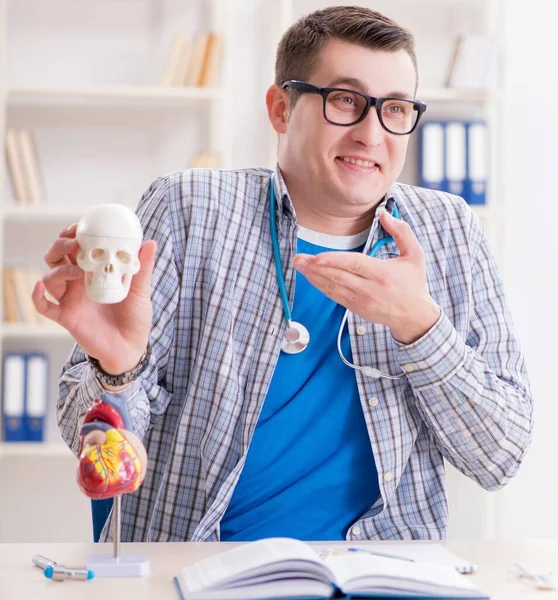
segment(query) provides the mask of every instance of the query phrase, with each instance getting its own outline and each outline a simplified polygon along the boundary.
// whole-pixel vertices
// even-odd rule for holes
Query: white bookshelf
[[[0,0],[0,130],[3,137],[7,127],[25,127],[33,130],[46,190],[46,202],[38,206],[21,205],[15,202],[4,159],[0,166],[0,263],[3,268],[16,265],[45,268],[43,256],[62,228],[78,221],[93,204],[116,201],[134,207],[152,180],[163,174],[188,167],[196,154],[208,151],[217,153],[224,168],[232,167],[233,155],[230,108],[232,45],[230,38],[233,4],[230,0],[123,0],[105,0],[70,2],[66,0]],[[60,438],[54,417],[58,375],[74,343],[67,331],[55,324],[0,323],[0,351],[44,351],[50,355],[50,370],[48,419],[44,443],[0,443],[0,461],[15,457],[46,458],[72,455]],[[180,32],[192,41],[200,30],[218,32],[223,40],[217,87],[172,87],[161,85],[173,35]],[[4,315],[2,282],[0,277],[0,310]]]

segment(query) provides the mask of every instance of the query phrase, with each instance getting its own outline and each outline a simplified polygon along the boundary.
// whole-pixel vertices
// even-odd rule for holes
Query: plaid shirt
[[[154,181],[141,199],[137,211],[143,225],[145,238],[158,241],[158,253],[152,282],[154,314],[150,341],[152,353],[147,371],[121,394],[127,398],[136,432],[144,440],[149,457],[148,473],[139,490],[122,498],[122,541],[218,541],[219,524],[238,480],[279,355],[285,324],[277,283],[270,236],[268,193],[271,171],[262,169],[224,171],[199,169],[174,173]],[[532,440],[532,402],[525,364],[505,300],[501,280],[480,222],[460,197],[395,183],[380,205],[391,211],[395,201],[404,220],[410,225],[425,252],[430,293],[443,312],[431,330],[410,346],[397,343],[386,326],[370,323],[351,313],[348,322],[354,363],[378,367],[384,373],[407,373],[399,380],[375,379],[354,373],[379,477],[380,497],[348,530],[347,539],[433,539],[445,537],[448,517],[443,457],[485,489],[496,490],[513,478]],[[57,417],[64,441],[77,453],[80,423],[91,400],[104,393],[81,349],[76,345],[60,377]],[[289,299],[293,305],[295,273],[291,263],[296,251],[297,227],[293,206],[278,168],[275,173],[280,250]],[[385,234],[375,217],[364,252]],[[394,242],[379,250],[380,260],[399,255]],[[100,539],[109,540],[113,537],[108,524]]]

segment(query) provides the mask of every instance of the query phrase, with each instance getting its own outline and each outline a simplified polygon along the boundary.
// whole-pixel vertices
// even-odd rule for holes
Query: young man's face
[[[328,212],[335,212],[335,207],[357,211],[378,203],[398,176],[403,168],[409,136],[405,135],[392,135],[380,125],[375,108],[371,108],[364,120],[355,125],[344,127],[331,124],[324,119],[321,95],[307,94],[301,95],[290,115],[282,142],[282,163],[310,186],[313,194],[320,194],[329,207],[324,206]],[[413,100],[416,84],[416,73],[411,59],[405,51],[387,52],[371,50],[361,46],[339,40],[329,40],[322,50],[317,67],[307,82],[319,87],[338,87],[362,92],[375,97],[401,96]],[[365,163],[356,165],[354,159]]]

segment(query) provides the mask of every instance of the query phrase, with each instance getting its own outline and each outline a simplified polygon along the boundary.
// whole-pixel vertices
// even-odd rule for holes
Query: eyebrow
[[[342,76],[334,79],[329,85],[324,87],[335,87],[339,85],[345,85],[350,86],[360,92],[366,93],[366,87],[362,81],[356,78],[346,77]],[[397,91],[393,91],[382,97],[394,98],[407,99],[413,99],[413,94],[409,94],[408,92]]]

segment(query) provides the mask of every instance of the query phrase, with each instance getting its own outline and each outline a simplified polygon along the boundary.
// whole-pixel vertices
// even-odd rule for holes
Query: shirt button
[[[368,402],[371,407],[375,407],[377,406],[379,402],[378,398],[374,397],[371,397]]]
[[[415,369],[415,366],[412,364],[407,364],[403,366],[404,370],[408,373],[412,373]]]
[[[361,531],[360,527],[357,525],[355,525],[352,529],[352,534],[353,536],[357,536],[360,535]]]
[[[366,334],[367,331],[365,327],[361,325],[356,328],[356,333],[361,336]]]
[[[384,481],[388,482],[392,480],[393,479],[393,475],[392,472],[386,472],[384,475]]]

